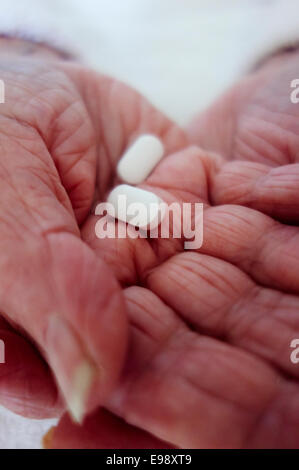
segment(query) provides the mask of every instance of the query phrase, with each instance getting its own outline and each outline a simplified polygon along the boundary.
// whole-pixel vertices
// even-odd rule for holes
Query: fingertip
[[[55,283],[57,295],[53,307],[53,313],[48,316],[45,337],[45,347],[48,358],[69,411],[74,421],[81,424],[85,416],[103,403],[113,388],[119,376],[125,358],[128,335],[128,324],[122,290],[107,265],[97,257],[82,241],[71,235],[65,234],[54,234],[49,237],[52,252],[51,271]]]

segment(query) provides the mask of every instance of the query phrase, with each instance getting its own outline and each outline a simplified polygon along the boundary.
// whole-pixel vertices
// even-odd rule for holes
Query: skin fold
[[[17,350],[0,369],[0,402],[25,416],[42,417],[59,414],[64,409],[45,360],[49,362],[56,377],[57,361],[53,360],[53,345],[46,344],[48,320],[55,312],[64,324],[70,325],[80,346],[73,354],[74,362],[83,349],[103,373],[100,381],[94,383],[88,406],[88,412],[103,404],[107,411],[98,411],[87,419],[82,427],[73,425],[66,415],[52,433],[48,447],[110,447],[165,447],[200,448],[299,447],[298,385],[299,368],[290,361],[292,339],[299,338],[299,276],[298,181],[297,146],[299,108],[290,102],[290,81],[298,75],[298,54],[286,54],[271,60],[232,89],[192,124],[186,135],[135,92],[124,85],[74,64],[42,58],[3,57],[1,71],[11,83],[15,106],[0,108],[2,175],[0,212],[2,220],[0,270],[3,319],[0,330],[1,338],[9,338],[11,351]],[[166,157],[141,187],[153,191],[166,202],[204,202],[204,243],[199,251],[184,251],[182,239],[99,240],[95,234],[96,217],[91,210],[95,203],[104,201],[108,191],[116,184],[115,167],[124,150],[142,133],[153,133],[162,139],[166,149]]]

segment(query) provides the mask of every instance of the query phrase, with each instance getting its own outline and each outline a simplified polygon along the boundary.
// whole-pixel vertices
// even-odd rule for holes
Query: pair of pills
[[[150,135],[143,135],[137,139],[135,143],[130,147],[121,159],[118,165],[117,170],[118,177],[125,183],[116,187],[108,196],[107,202],[113,206],[114,210],[114,216],[119,220],[132,225],[141,229],[156,228],[161,222],[161,206],[162,200],[153,193],[133,186],[142,183],[151,173],[164,156],[164,147],[162,143],[156,136]],[[121,202],[125,198],[126,204]]]

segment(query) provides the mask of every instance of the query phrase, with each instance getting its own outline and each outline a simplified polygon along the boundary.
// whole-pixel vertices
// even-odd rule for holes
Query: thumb
[[[215,152],[223,156],[228,160],[232,158],[232,140],[236,122],[236,115],[235,108],[236,96],[235,87],[227,92],[217,100],[208,108],[201,113],[198,114],[191,122],[187,129],[188,136],[191,143],[195,144],[205,150]]]
[[[205,149],[219,153],[228,160],[242,160],[262,163],[272,167],[298,162],[298,107],[293,104],[291,97],[291,84],[298,71],[298,53],[291,52],[276,55],[263,63],[256,71],[245,76],[205,111],[195,118],[189,127],[188,131],[190,140]]]
[[[0,170],[0,218],[1,222],[0,237],[0,309],[7,321],[31,337],[50,364],[61,392],[74,419],[80,423],[86,414],[101,404],[117,379],[126,348],[126,320],[121,290],[108,268],[79,238],[79,231],[69,202],[53,162],[43,143],[30,128],[23,128],[14,135],[22,134],[23,138],[6,138],[4,134],[1,140],[2,160]]]

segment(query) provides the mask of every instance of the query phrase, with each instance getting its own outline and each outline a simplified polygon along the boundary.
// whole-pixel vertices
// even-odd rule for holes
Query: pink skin
[[[142,129],[138,116],[142,116],[142,127],[163,136],[169,153],[185,143],[183,134],[135,93],[123,85],[68,62],[63,62],[40,51],[35,57],[27,57],[5,42],[5,51],[0,54],[1,76],[6,86],[6,103],[0,106],[1,155],[0,178],[1,253],[0,258],[1,338],[6,344],[6,364],[0,366],[0,400],[2,404],[16,412],[30,417],[39,418],[59,415],[65,407],[46,362],[50,365],[55,378],[67,398],[73,392],[72,382],[77,366],[86,359],[91,363],[96,375],[86,403],[86,413],[91,412],[105,401],[118,379],[127,349],[128,324],[123,293],[111,270],[81,238],[80,227],[89,212],[97,190],[102,191],[111,179],[112,161],[120,156],[126,146]]]
[[[52,428],[44,439],[44,447],[50,449],[64,449],[66,448],[75,449],[162,449],[173,448],[174,447],[156,438],[148,433],[128,424],[121,419],[101,408],[97,412],[90,416],[85,421],[84,426],[74,426],[68,415],[66,413],[61,420],[59,428]]]
[[[298,367],[290,362],[290,341],[299,337],[298,311],[299,307],[299,238],[296,181],[296,130],[299,108],[289,102],[289,83],[297,74],[297,55],[273,60],[261,71],[248,78],[245,87],[238,85],[192,125],[191,139],[207,150],[187,146],[182,132],[147,104],[139,95],[120,84],[70,64],[57,64],[54,75],[67,91],[53,86],[42,96],[50,96],[51,103],[59,103],[58,95],[76,96],[73,106],[62,105],[52,125],[43,108],[33,123],[53,159],[69,198],[62,198],[63,214],[56,227],[68,223],[68,230],[48,228],[50,242],[55,296],[45,296],[44,265],[30,266],[27,289],[10,285],[10,293],[3,292],[6,317],[27,331],[41,347],[40,332],[55,299],[85,345],[103,358],[113,350],[114,360],[120,357],[117,343],[122,333],[118,317],[114,319],[116,340],[108,335],[105,349],[105,335],[109,332],[106,293],[102,288],[100,296],[94,286],[114,284],[106,264],[123,286],[126,306],[130,321],[129,352],[119,385],[114,389],[115,375],[108,384],[105,395],[97,394],[98,401],[128,424],[111,419],[110,433],[115,447],[130,446],[118,432],[120,426],[129,426],[126,432],[134,434],[138,427],[144,447],[161,446],[161,442],[143,441],[145,431],[175,447],[299,447]],[[93,195],[85,193],[95,175],[95,163],[85,163],[84,156],[95,154],[94,161],[98,163],[96,200],[101,202],[115,181],[115,166],[124,149],[139,135],[149,131],[161,137],[166,146],[167,156],[143,187],[154,191],[166,201],[201,201],[205,203],[205,235],[203,247],[197,252],[184,252],[179,240],[98,240],[94,233],[96,217],[89,215],[81,228],[82,241],[67,233],[78,230],[69,208],[69,199],[80,222],[86,217]],[[33,408],[40,417],[50,410],[54,389],[44,378],[45,366],[23,339],[24,356],[7,365],[8,371],[1,381],[0,397],[6,397],[6,405],[24,413]],[[101,421],[90,417],[83,428],[74,428],[65,417],[54,432],[52,447],[78,447],[88,439],[90,447],[105,447]],[[92,328],[84,329],[85,321],[72,311],[85,300],[89,307]],[[29,391],[38,373],[44,384],[39,396],[34,392],[24,394],[24,380]],[[21,370],[24,378],[17,383],[9,379],[9,370]],[[96,309],[103,317],[100,325],[92,321],[95,314],[93,307],[102,303],[105,307]],[[9,236],[6,250],[11,256],[16,250],[16,242],[12,245]],[[47,205],[47,224],[57,218],[57,202],[51,218]],[[85,255],[93,269],[80,270]],[[80,281],[81,289],[71,290],[76,276]],[[98,278],[93,275],[97,261],[101,263]],[[26,314],[33,301],[37,313]],[[35,297],[27,295],[33,281]],[[35,376],[30,376],[30,364],[37,368]],[[113,361],[106,361],[108,375]],[[220,153],[223,157],[207,153],[211,150]],[[79,123],[81,104],[84,117]],[[19,265],[28,264],[22,257]]]

